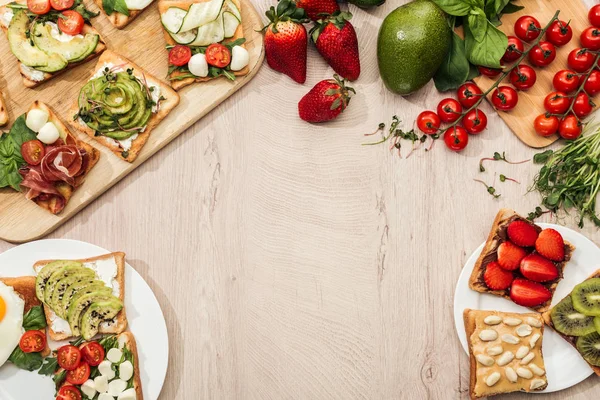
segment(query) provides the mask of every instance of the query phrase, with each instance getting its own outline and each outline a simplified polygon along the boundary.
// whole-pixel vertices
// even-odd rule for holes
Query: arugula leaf
[[[15,191],[20,191],[20,184],[22,180],[19,170],[25,163],[21,153],[21,145],[27,141],[36,139],[36,134],[25,125],[26,114],[23,114],[15,121],[9,133],[0,135],[0,188],[11,186]]]
[[[18,368],[32,372],[38,369],[42,366],[43,362],[43,358],[40,353],[24,353],[18,345],[11,354],[8,360],[12,363]]]
[[[58,392],[58,391],[62,385],[66,378],[66,375],[67,371],[63,369],[62,370],[53,376],[53,378],[52,378],[55,384],[56,391]]]
[[[437,71],[434,77],[435,86],[440,91],[444,91],[456,89],[467,80],[470,70],[469,63],[466,57],[465,44],[463,40],[453,31],[452,46],[440,68]]]
[[[33,330],[39,330],[45,328],[47,325],[45,316],[43,311],[42,306],[34,306],[25,314],[23,322],[23,327],[26,331]]]
[[[434,0],[434,3],[440,7],[443,11],[450,15],[457,16],[464,16],[468,14],[474,6],[477,6],[481,3],[483,3],[483,0]],[[483,4],[480,5],[483,7]]]
[[[474,37],[469,25],[465,27],[465,46],[468,60],[475,65],[479,65],[491,68],[501,68],[500,59],[503,56],[508,45],[508,40],[505,34],[496,28],[489,20],[487,23],[487,33],[482,41],[477,41]]]
[[[38,374],[43,375],[49,376],[54,374],[58,368],[58,364],[57,359],[56,357],[48,357],[43,360],[44,364],[43,365],[38,372]]]
[[[102,6],[106,14],[109,15],[114,14],[112,13],[117,12],[124,15],[129,16],[129,10],[126,5],[125,0],[102,0]]]

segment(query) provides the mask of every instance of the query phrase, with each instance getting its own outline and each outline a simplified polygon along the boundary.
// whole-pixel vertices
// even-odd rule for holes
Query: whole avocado
[[[452,34],[444,12],[432,2],[428,0],[416,0],[392,11],[383,22],[378,35],[377,52],[379,69],[382,79],[390,91],[402,95],[408,95],[423,87],[433,76],[444,60],[451,46]]]
[[[379,6],[385,3],[386,0],[348,0],[348,3],[355,5],[362,8],[367,8],[375,6]]]

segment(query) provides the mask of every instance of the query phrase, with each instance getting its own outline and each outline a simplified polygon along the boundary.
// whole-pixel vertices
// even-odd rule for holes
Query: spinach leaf
[[[25,162],[21,154],[21,145],[27,141],[36,139],[36,134],[27,127],[25,121],[27,115],[23,114],[15,121],[9,133],[0,135],[0,188],[9,186],[20,192],[20,185],[22,178],[18,171]]]
[[[480,4],[483,8],[483,0],[434,0],[434,4],[435,2],[443,11],[450,15],[457,16],[464,16],[468,14],[473,7],[478,7]]]
[[[43,360],[44,362],[43,366],[42,366],[38,372],[38,374],[43,375],[49,376],[54,374],[58,368],[57,358],[55,357],[48,357]]]
[[[34,306],[25,314],[23,322],[23,327],[26,331],[33,330],[39,330],[45,328],[47,325],[45,317],[42,306]]]
[[[106,14],[109,15],[113,14],[115,12],[120,13],[124,15],[129,16],[129,10],[126,5],[125,0],[102,0],[102,6]]]
[[[467,80],[469,73],[469,63],[466,57],[465,44],[463,40],[453,31],[452,46],[446,57],[446,58],[434,76],[435,87],[440,91],[452,90],[457,88]]]
[[[489,20],[487,23],[487,33],[482,41],[475,40],[474,36],[469,26],[465,26],[465,45],[467,57],[470,62],[474,64],[492,68],[501,68],[500,59],[503,56],[508,45],[508,40],[505,34],[498,30]]]
[[[18,345],[11,354],[8,360],[12,363],[17,367],[24,370],[30,371],[34,371],[38,369],[42,366],[43,362],[43,358],[40,353],[24,353]]]
[[[482,42],[487,34],[488,21],[486,16],[483,10],[479,9],[475,9],[468,15],[467,20],[468,25],[470,30],[474,37],[477,42]]]

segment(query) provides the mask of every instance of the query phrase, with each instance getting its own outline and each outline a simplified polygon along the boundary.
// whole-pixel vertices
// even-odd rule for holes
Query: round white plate
[[[575,349],[550,328],[546,327],[543,338],[543,351],[548,381],[548,386],[542,393],[554,392],[568,388],[577,384],[592,374],[592,370]],[[532,312],[530,309],[517,305],[506,299],[493,295],[476,292],[470,289],[468,282],[476,261],[484,246],[485,242],[470,256],[461,273],[456,288],[454,300],[454,317],[456,329],[463,348],[468,354],[468,348],[463,318],[463,309],[495,310],[507,312],[517,312],[521,313]],[[575,285],[580,283],[600,268],[600,249],[591,241],[579,233],[559,225],[538,223],[541,228],[552,228],[560,232],[564,239],[574,245],[576,249],[571,259],[564,270],[564,278],[559,284],[552,300],[552,307],[572,291]]]
[[[129,329],[134,335],[137,343],[144,398],[154,400],[158,398],[165,379],[168,363],[168,335],[164,317],[158,302],[151,289],[143,279],[130,265],[126,263],[125,279],[126,283],[125,302]],[[34,275],[32,266],[36,261],[44,259],[79,259],[97,256],[110,253],[102,248],[88,243],[72,240],[54,239],[33,242],[16,247],[0,254],[0,277],[12,277]],[[0,400],[21,400],[25,399],[54,400],[55,391],[53,381],[48,377],[19,369],[9,363],[0,367]],[[50,343],[51,348],[56,348],[58,343]]]

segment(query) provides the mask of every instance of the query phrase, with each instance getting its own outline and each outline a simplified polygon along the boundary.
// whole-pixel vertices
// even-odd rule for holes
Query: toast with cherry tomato
[[[90,23],[90,19],[97,15],[87,10],[80,0],[19,0],[0,7],[0,27],[6,34],[10,44],[11,51],[18,61],[19,69],[24,85],[29,88],[35,87],[51,79],[57,75],[89,60],[96,57],[106,49],[106,45],[100,34]]]
[[[2,92],[0,92],[0,126],[4,126],[5,125],[9,122],[9,118],[7,109],[4,98],[2,94]]]

